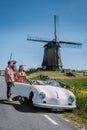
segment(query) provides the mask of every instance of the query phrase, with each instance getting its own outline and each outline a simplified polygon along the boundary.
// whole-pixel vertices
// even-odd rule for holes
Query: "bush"
[[[79,94],[76,96],[76,98],[77,110],[80,111],[87,112],[87,96],[83,96]]]

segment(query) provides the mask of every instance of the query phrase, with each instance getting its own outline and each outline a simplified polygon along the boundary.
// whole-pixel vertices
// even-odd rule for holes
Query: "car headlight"
[[[70,95],[68,99],[69,102],[72,103],[74,102],[74,97]]]
[[[40,93],[39,95],[40,99],[44,99],[46,97],[45,93],[41,92]]]

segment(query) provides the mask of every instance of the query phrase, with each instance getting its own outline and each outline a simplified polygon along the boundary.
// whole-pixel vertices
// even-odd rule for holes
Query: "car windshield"
[[[50,85],[56,87],[61,87],[58,81],[54,80],[35,80],[31,83],[34,85]]]
[[[47,85],[48,84],[56,87],[61,87],[58,81],[54,80],[47,80],[45,81]]]

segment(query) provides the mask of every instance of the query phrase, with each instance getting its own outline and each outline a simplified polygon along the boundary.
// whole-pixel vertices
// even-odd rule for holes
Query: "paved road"
[[[36,108],[31,106],[32,105],[27,102],[28,103],[22,103],[17,100],[12,102],[8,102],[6,99],[6,85],[4,81],[4,80],[5,79],[0,77],[0,130],[78,130],[73,126],[68,123],[70,122],[68,122],[63,119],[59,117],[57,113],[54,113],[50,111],[47,109]]]

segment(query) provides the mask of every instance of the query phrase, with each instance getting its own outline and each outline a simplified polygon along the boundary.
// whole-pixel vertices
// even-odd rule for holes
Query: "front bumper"
[[[61,109],[72,109],[76,108],[76,105],[66,105],[68,106],[62,105],[57,105],[45,104],[37,103],[39,104],[32,104],[37,107],[48,108]]]

